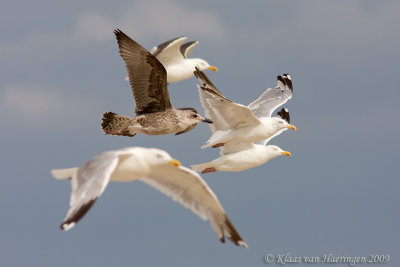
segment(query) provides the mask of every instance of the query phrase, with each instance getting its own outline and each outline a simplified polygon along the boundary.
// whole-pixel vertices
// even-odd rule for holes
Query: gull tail
[[[55,169],[51,170],[51,173],[55,179],[64,179],[71,178],[73,175],[78,169],[77,166],[76,168],[60,169]]]
[[[136,132],[134,132],[128,127],[134,124],[134,119],[129,117],[118,114],[111,112],[107,112],[103,114],[102,122],[101,126],[103,131],[107,134],[115,135],[119,135],[132,137],[136,135]]]

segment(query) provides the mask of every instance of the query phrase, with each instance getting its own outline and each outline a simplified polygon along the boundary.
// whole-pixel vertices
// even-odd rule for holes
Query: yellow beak
[[[297,129],[296,126],[292,125],[288,125],[288,129],[289,127],[290,129],[295,131]]]
[[[171,166],[172,165],[176,167],[179,167],[181,164],[178,160],[174,159],[168,162]]]
[[[285,151],[281,152],[282,155],[291,156],[291,153],[287,151]]]
[[[214,66],[210,66],[207,68],[214,71],[218,71],[218,68]]]

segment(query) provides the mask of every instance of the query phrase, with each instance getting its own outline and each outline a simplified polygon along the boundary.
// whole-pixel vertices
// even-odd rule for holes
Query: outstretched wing
[[[286,73],[281,76],[277,76],[277,86],[274,88],[270,88],[263,93],[254,101],[250,104],[248,106],[252,111],[257,118],[264,117],[271,117],[274,110],[288,101],[292,97],[293,89],[292,82],[289,74]]]
[[[248,246],[242,239],[230,221],[220,203],[214,193],[197,173],[185,167],[176,167],[169,165],[156,168],[149,177],[140,178],[140,180],[159,190],[161,192],[169,196],[175,201],[180,203],[187,208],[191,209],[195,213],[205,220],[209,220],[213,230],[217,233],[220,238],[221,242],[224,242],[226,236],[237,245]]]
[[[138,115],[145,113],[152,113],[166,110],[172,107],[169,96],[167,85],[167,76],[166,71],[162,64],[148,51],[125,34],[120,30],[118,29],[114,31],[116,36],[119,48],[119,53],[125,62],[128,73],[129,80],[136,103],[135,113]]]
[[[191,52],[192,52],[194,48],[199,42],[197,41],[190,41],[192,42],[188,42],[181,45],[180,50],[184,58],[187,58]]]
[[[182,53],[180,52],[180,48],[181,46],[187,38],[188,37],[181,36],[183,37],[178,37],[165,42],[153,48],[152,47],[151,53],[161,62],[169,62],[178,59],[183,59],[184,57]]]
[[[64,220],[60,226],[60,229],[67,230],[73,227],[86,213],[91,207],[99,196],[103,193],[110,180],[111,175],[115,169],[118,163],[118,154],[114,151],[108,151],[94,157],[78,169],[73,175],[71,179],[72,189],[70,200],[70,208]],[[53,170],[53,174],[57,173],[57,170]]]
[[[260,123],[260,122],[254,115],[250,109],[244,105],[233,102],[225,98],[222,94],[212,83],[205,74],[196,67],[194,74],[201,83],[198,87],[201,104],[205,110],[206,117],[211,119],[213,123],[210,127],[212,132],[219,131],[224,131],[249,126],[254,126]]]

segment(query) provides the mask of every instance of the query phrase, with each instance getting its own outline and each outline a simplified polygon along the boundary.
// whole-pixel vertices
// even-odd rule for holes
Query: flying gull
[[[204,220],[210,220],[211,226],[220,238],[221,242],[225,242],[225,236],[237,245],[248,247],[242,239],[227,216],[216,196],[201,177],[195,172],[180,165],[180,162],[174,159],[165,151],[154,148],[129,147],[123,149],[104,152],[94,157],[79,168],[59,169],[50,171],[56,179],[70,178],[72,187],[69,210],[64,220],[60,226],[61,230],[67,230],[73,227],[86,213],[105,189],[110,181],[124,182],[138,180],[146,183],[190,209]]]
[[[274,145],[265,145],[249,143],[230,143],[225,146],[220,147],[222,156],[216,159],[209,162],[190,166],[193,170],[205,173],[220,171],[238,172],[258,166],[262,165],[271,159],[283,155],[289,156],[292,154],[288,151],[284,151],[280,148]]]
[[[167,84],[167,76],[166,71],[162,64],[150,53],[144,48],[134,41],[118,29],[114,31],[119,45],[119,53],[125,62],[129,77],[129,79],[136,105],[135,112],[137,117],[133,118],[111,112],[104,113],[101,126],[103,131],[108,134],[128,136],[132,137],[138,133],[150,135],[157,135],[173,133],[178,134],[184,133],[194,128],[198,122],[212,123],[212,121],[199,115],[195,109],[191,108],[174,108],[170,102]]]
[[[279,115],[275,117],[271,117],[274,110],[288,101],[292,96],[293,88],[291,79],[288,72],[281,76],[277,76],[277,86],[274,88],[270,88],[260,95],[259,98],[247,106],[228,100],[222,94],[208,78],[208,77],[196,67],[195,75],[201,83],[198,87],[201,103],[205,111],[206,116],[213,120],[213,124],[209,126],[213,134],[202,148],[211,147],[220,147],[232,142],[243,142],[248,143],[257,142],[265,144],[273,137],[288,129],[296,130],[296,126],[289,124],[288,119]],[[280,114],[284,114],[283,109],[282,109]]]
[[[203,59],[199,58],[188,58],[189,54],[193,51],[194,47],[200,42],[194,41],[184,43],[188,37],[177,37],[152,48],[151,53],[162,63],[165,68],[167,72],[167,82],[170,83],[178,82],[189,78],[193,76],[193,72],[196,65],[202,71],[208,69],[215,71],[219,70],[214,66],[210,65],[208,62]],[[129,80],[128,76],[125,80]]]

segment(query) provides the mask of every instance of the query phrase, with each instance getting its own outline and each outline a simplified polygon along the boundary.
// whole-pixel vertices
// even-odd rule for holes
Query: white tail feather
[[[55,179],[64,179],[71,178],[73,175],[78,169],[76,166],[75,168],[61,169],[55,169],[51,170],[51,173]]]

